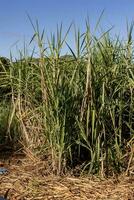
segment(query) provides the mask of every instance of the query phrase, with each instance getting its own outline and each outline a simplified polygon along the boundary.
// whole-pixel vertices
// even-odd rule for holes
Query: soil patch
[[[64,177],[51,175],[52,174],[47,173],[47,169],[45,167],[45,163],[37,160],[32,159],[34,160],[23,158],[14,157],[7,161],[2,161],[0,165],[5,167],[8,169],[8,173],[0,176],[0,195],[2,195],[9,189],[10,189],[8,197],[11,200],[91,200],[89,199],[96,200],[134,200],[134,176],[131,175],[130,177],[124,176],[123,175],[117,178],[111,178],[107,180],[105,179],[101,180],[95,177],[90,178],[84,177],[77,178],[69,175]]]

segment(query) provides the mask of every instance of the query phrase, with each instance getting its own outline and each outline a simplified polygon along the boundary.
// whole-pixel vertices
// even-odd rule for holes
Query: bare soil
[[[134,175],[128,176],[122,175],[117,178],[102,179],[95,177],[83,177],[77,178],[71,175],[65,176],[57,176],[51,175],[50,170],[45,168],[45,163],[35,159],[31,157],[30,159],[23,157],[13,157],[9,159],[1,160],[0,166],[8,169],[8,173],[0,176],[0,196],[4,195],[5,192],[9,189],[8,199],[13,200],[91,200],[89,199],[96,200],[134,200]]]

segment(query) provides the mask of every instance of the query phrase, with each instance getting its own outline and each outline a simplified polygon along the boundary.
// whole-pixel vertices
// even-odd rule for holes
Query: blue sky
[[[0,21],[0,56],[8,56],[11,49],[15,54],[16,45],[21,48],[24,40],[29,41],[33,34],[32,26],[31,26],[26,13],[27,11],[33,20],[38,19],[40,24],[40,27],[45,29],[48,35],[56,30],[56,25],[61,23],[63,23],[64,31],[67,29],[72,21],[75,21],[76,25],[84,32],[85,20],[88,14],[92,28],[94,26],[99,16],[103,9],[105,9],[105,11],[101,22],[101,26],[106,30],[110,28],[110,27],[114,25],[113,33],[119,34],[123,37],[125,37],[126,31],[126,18],[130,23],[134,18],[134,0],[1,0]],[[72,42],[72,34],[69,35],[70,42]]]

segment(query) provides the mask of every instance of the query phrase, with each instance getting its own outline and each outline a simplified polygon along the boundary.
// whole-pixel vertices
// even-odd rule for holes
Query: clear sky
[[[25,38],[28,42],[33,35],[33,31],[27,16],[26,11],[30,15],[33,20],[38,19],[41,27],[46,29],[48,35],[56,30],[56,25],[62,22],[63,24],[64,30],[68,30],[67,29],[72,21],[75,21],[76,24],[83,32],[85,24],[85,19],[88,14],[91,25],[93,27],[103,9],[105,9],[105,11],[102,19],[101,24],[104,29],[107,29],[114,25],[114,33],[119,34],[123,37],[125,37],[126,25],[126,18],[130,23],[134,18],[134,0],[1,0],[0,5],[1,9],[0,10],[0,56],[8,56],[11,49],[13,52],[16,47],[16,43],[17,41],[17,46],[21,46]],[[72,36],[70,35],[70,41]]]

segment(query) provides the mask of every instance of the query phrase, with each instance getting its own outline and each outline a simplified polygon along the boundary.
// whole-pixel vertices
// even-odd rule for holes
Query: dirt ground
[[[100,179],[95,177],[89,178],[85,177],[77,178],[69,175],[61,177],[52,175],[45,172],[45,164],[34,160],[23,158],[19,159],[17,158],[15,159],[13,158],[5,162],[2,160],[0,164],[1,167],[6,167],[8,170],[7,174],[0,175],[0,197],[9,189],[8,199],[13,200],[91,200],[89,199],[96,200],[134,200],[134,175],[128,176],[123,175],[117,178],[104,179]]]

